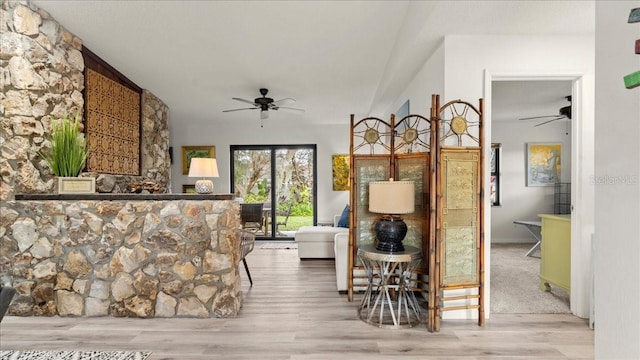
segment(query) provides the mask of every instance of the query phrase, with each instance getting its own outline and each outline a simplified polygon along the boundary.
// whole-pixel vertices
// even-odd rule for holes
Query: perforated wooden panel
[[[101,173],[135,175],[140,175],[140,95],[134,91],[90,69],[87,69],[85,94],[86,100],[86,134],[90,151],[87,166],[88,170]]]

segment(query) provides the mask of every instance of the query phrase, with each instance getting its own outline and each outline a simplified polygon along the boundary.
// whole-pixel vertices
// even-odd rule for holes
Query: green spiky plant
[[[51,147],[49,157],[38,151],[38,153],[49,165],[55,176],[62,177],[77,177],[84,168],[88,154],[88,149],[86,139],[78,132],[79,124],[78,115],[73,122],[66,116],[53,123],[50,139]]]

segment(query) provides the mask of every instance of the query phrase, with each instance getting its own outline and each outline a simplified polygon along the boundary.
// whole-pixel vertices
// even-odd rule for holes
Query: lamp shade
[[[190,162],[189,171],[188,177],[219,177],[218,169],[216,159],[210,158],[192,158]]]
[[[402,214],[413,213],[415,209],[415,186],[413,181],[394,181],[391,178],[390,181],[375,181],[369,183],[369,212],[387,214]]]

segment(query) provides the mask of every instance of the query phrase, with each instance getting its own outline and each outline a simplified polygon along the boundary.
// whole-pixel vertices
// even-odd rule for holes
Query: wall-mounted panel
[[[86,133],[90,151],[87,163],[87,169],[93,172],[115,174],[140,175],[140,95],[134,91],[90,69],[86,69]]]

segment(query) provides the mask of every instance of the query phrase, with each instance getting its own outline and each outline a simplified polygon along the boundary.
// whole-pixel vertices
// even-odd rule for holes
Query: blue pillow
[[[343,211],[340,217],[337,225],[338,227],[349,228],[349,205],[347,204],[343,210]]]

